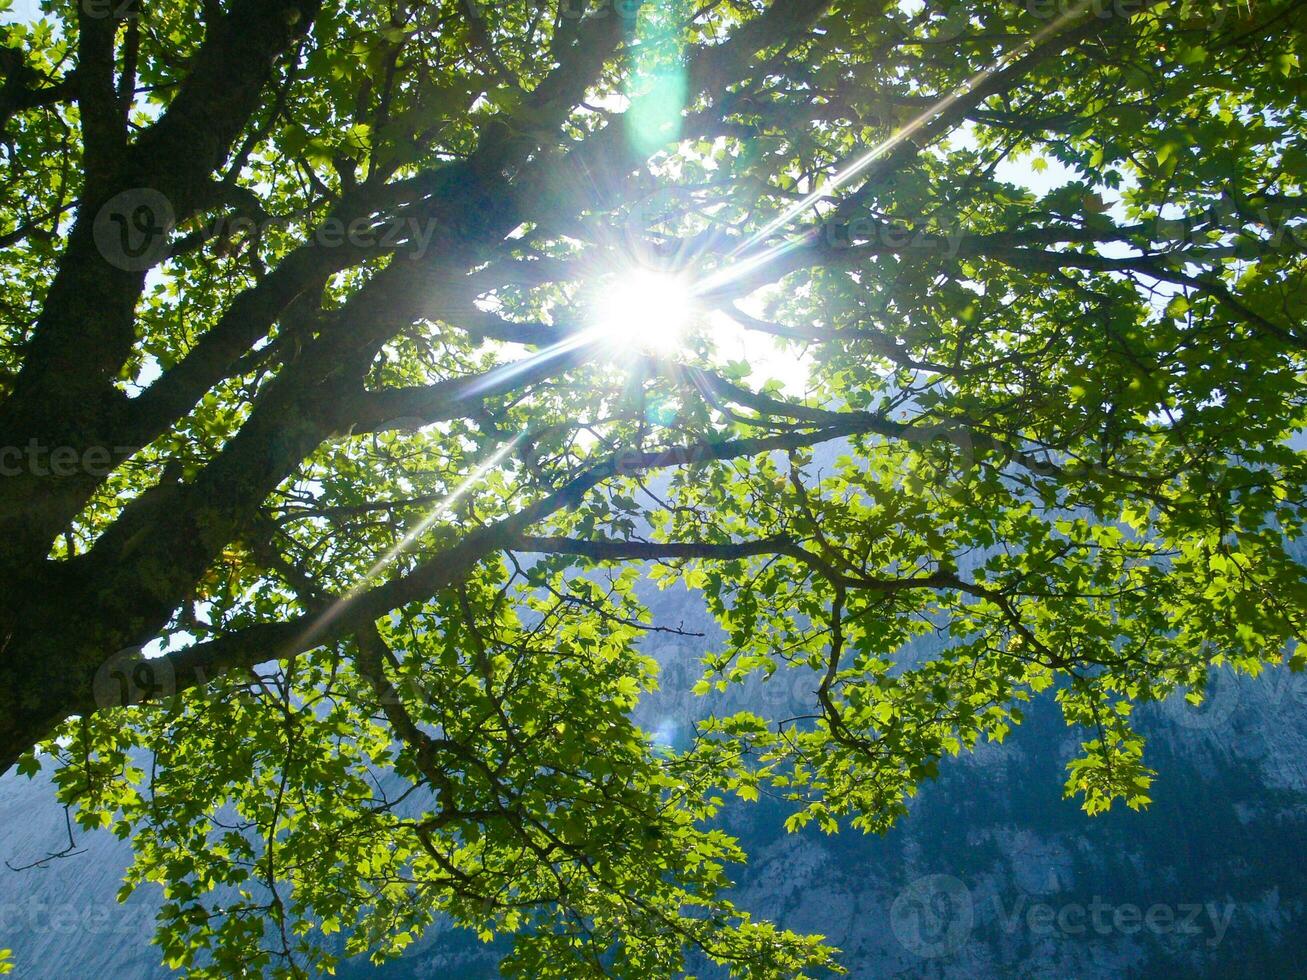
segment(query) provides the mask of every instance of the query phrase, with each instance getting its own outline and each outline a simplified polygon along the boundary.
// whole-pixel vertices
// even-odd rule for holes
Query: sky
[[[10,10],[1,15],[6,22],[14,22],[33,19],[40,13],[39,0],[13,0]]]

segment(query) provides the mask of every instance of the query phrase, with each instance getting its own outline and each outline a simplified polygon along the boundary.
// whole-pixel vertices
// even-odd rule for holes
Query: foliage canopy
[[[1200,699],[1209,666],[1299,662],[1307,583],[1287,548],[1303,531],[1305,390],[1303,3],[1287,0],[976,3],[872,0],[559,1],[43,0],[44,16],[3,30],[0,335],[0,767],[49,768],[81,823],[133,837],[137,858],[125,886],[166,885],[158,940],[168,961],[200,975],[299,975],[332,965],[335,931],[350,951],[395,956],[441,914],[484,935],[515,935],[505,969],[527,975],[676,975],[692,953],[751,977],[819,972],[837,962],[820,941],[755,920],[723,896],[739,845],[712,823],[728,794],[790,800],[793,826],[887,828],[937,763],[1021,722],[1020,704],[1051,688],[1084,741],[1066,787],[1090,811],[1146,804],[1150,778],[1132,711],[1182,688]],[[651,742],[630,712],[659,682],[641,579],[702,593],[728,639],[705,655],[699,694],[801,673],[811,697],[799,713],[705,713],[686,745]],[[633,275],[693,297],[692,321],[670,346],[593,315]],[[939,655],[916,657],[912,641],[942,631],[951,638]],[[657,290],[626,313],[657,332]]]

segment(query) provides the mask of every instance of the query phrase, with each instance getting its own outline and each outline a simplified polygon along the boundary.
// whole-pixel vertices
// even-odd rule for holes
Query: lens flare
[[[693,318],[695,308],[690,283],[674,274],[638,269],[618,275],[600,294],[594,306],[593,319],[595,331],[602,336],[637,349],[655,353],[671,353],[682,343]]]

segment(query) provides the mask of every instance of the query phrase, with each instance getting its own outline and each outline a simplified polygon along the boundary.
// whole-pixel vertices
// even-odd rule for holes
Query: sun
[[[594,329],[614,342],[651,353],[665,354],[676,350],[684,341],[695,312],[691,283],[674,274],[646,269],[637,269],[618,274],[599,295],[593,309]]]

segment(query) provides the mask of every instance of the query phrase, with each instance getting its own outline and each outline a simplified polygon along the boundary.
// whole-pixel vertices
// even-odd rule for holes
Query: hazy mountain
[[[783,832],[784,807],[774,802],[732,806],[724,822],[742,838],[753,860],[737,874],[741,904],[794,929],[821,932],[842,949],[854,977],[1306,976],[1307,868],[1296,857],[1307,848],[1307,679],[1274,669],[1257,680],[1220,678],[1201,711],[1176,703],[1146,709],[1150,761],[1160,772],[1149,811],[1086,818],[1075,802],[1061,799],[1064,768],[1080,735],[1064,726],[1051,699],[1036,704],[1006,742],[943,764],[941,779],[924,787],[902,824],[882,839],[850,831],[827,837],[812,825],[795,836]],[[22,978],[168,977],[149,945],[152,895],[140,893],[123,907],[113,900],[130,848],[106,834],[78,835],[80,852],[39,869],[0,872],[0,946],[13,947]],[[641,724],[670,742],[681,738],[705,704],[687,692],[697,676],[696,655],[715,638],[701,605],[676,590],[651,595],[657,620],[708,635],[655,640],[667,689],[640,709]],[[0,779],[0,858],[21,866],[68,845],[64,816],[43,781]],[[341,975],[440,978],[493,976],[499,951],[462,932],[445,931],[420,942],[405,958],[379,971],[364,963],[348,963]],[[809,679],[779,671],[772,680],[728,695],[716,710],[737,710],[751,702],[775,709],[811,689]]]

